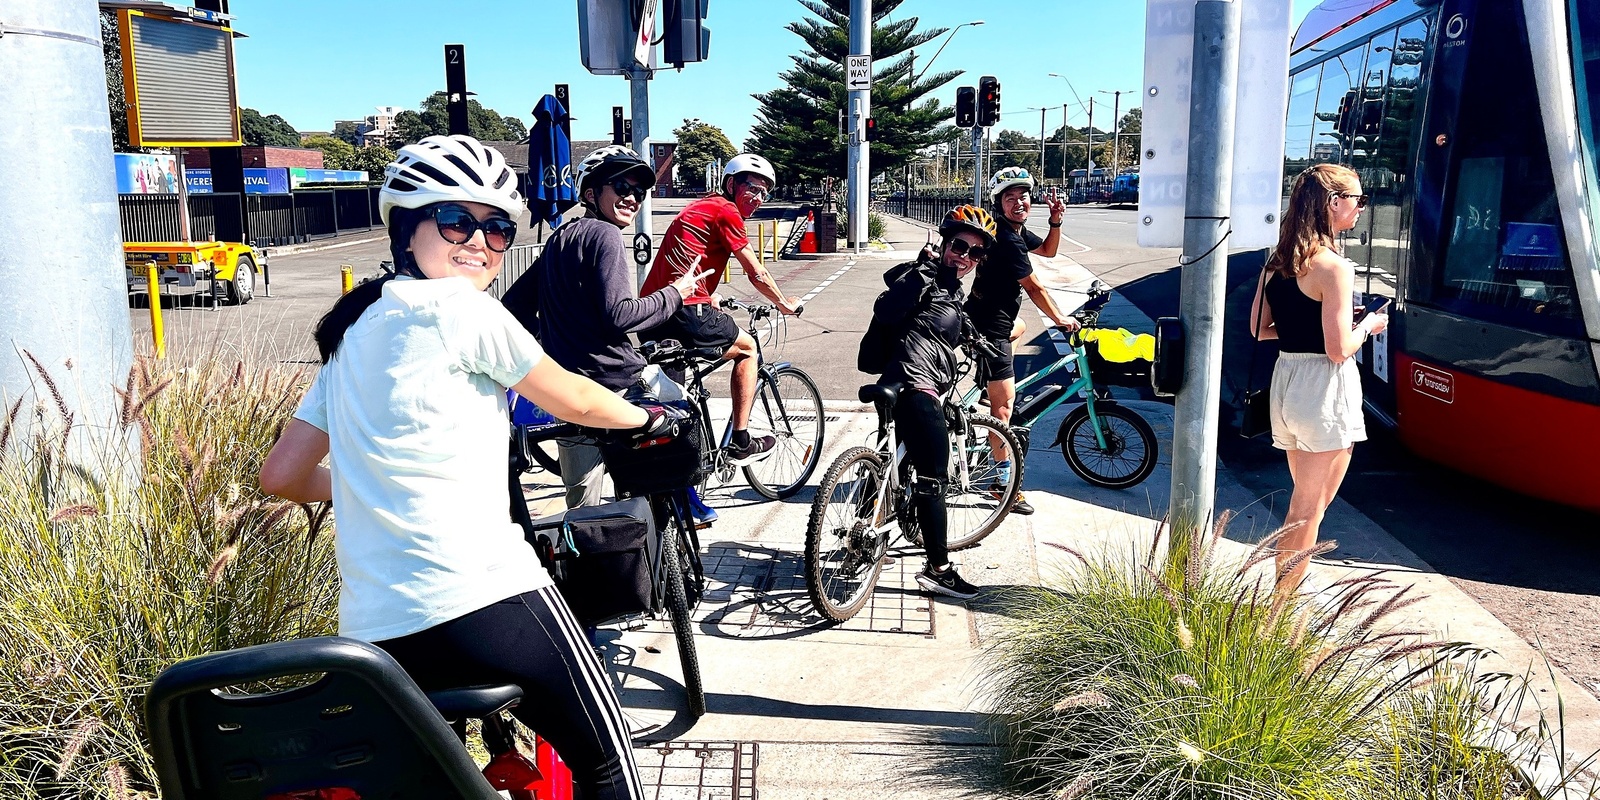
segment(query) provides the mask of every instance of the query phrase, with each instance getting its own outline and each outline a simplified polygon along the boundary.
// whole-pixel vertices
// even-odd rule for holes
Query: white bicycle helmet
[[[417,209],[440,202],[477,202],[500,209],[515,221],[526,205],[518,189],[518,178],[499,153],[468,136],[447,136],[430,136],[400,149],[395,160],[386,167],[379,197],[379,212],[384,225],[388,226],[391,210],[395,208]]]
[[[576,171],[575,185],[580,198],[591,181],[609,181],[619,176],[635,173],[635,178],[641,187],[648,189],[656,184],[655,171],[633,149],[620,145],[607,145],[592,152],[582,159]]]
[[[736,156],[728,161],[724,168],[723,177],[724,183],[729,178],[733,178],[741,174],[750,173],[766,178],[771,185],[776,186],[777,178],[775,170],[768,160],[756,154],[744,153]]]
[[[987,187],[991,202],[997,202],[1001,194],[1008,189],[1017,186],[1025,186],[1031,191],[1035,184],[1030,174],[1026,169],[1012,166],[1004,168],[995,173]]]

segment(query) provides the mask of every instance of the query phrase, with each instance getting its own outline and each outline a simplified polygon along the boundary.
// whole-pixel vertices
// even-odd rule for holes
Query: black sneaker
[[[979,589],[963,579],[952,566],[941,572],[934,572],[931,567],[925,567],[916,577],[916,583],[925,590],[937,594],[964,600],[972,599],[978,595]]]
[[[1016,498],[1009,512],[1024,516],[1029,516],[1035,513],[1034,507],[1026,501],[1022,493],[1019,491]]]
[[[760,460],[771,452],[777,443],[774,436],[751,436],[747,445],[741,447],[736,444],[731,443],[724,449],[730,464],[734,466],[743,466]]]

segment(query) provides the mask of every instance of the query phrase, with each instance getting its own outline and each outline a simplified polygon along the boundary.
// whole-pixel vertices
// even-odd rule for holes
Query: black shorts
[[[663,324],[640,334],[641,341],[659,341],[673,338],[689,349],[712,348],[724,351],[733,345],[741,331],[732,317],[708,303],[685,305]]]
[[[979,377],[986,382],[998,381],[1015,378],[1013,362],[1013,345],[1009,338],[1003,337],[989,337],[989,343],[1000,353],[995,357],[979,356],[977,367]]]

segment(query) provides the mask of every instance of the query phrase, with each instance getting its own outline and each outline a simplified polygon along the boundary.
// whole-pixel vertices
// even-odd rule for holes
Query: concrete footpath
[[[920,552],[894,553],[870,605],[844,626],[827,625],[811,608],[802,579],[803,542],[813,487],[785,502],[766,502],[738,480],[708,497],[722,519],[700,535],[710,592],[696,611],[698,653],[708,697],[709,715],[695,722],[686,715],[677,649],[665,622],[650,622],[637,630],[602,630],[604,649],[636,736],[643,777],[666,798],[831,798],[862,797],[940,798],[1001,796],[997,778],[1002,756],[985,731],[984,648],[1006,621],[992,601],[1003,587],[1041,585],[1073,564],[1053,543],[1088,552],[1103,548],[1146,548],[1167,505],[1172,428],[1169,404],[1129,400],[1127,404],[1153,425],[1161,442],[1159,466],[1146,482],[1123,492],[1092,488],[1070,473],[1058,449],[1036,447],[1027,465],[1025,489],[1038,514],[1010,517],[980,547],[955,556],[964,575],[987,591],[969,604],[926,597],[911,580],[922,564]],[[1450,582],[1349,505],[1336,501],[1322,532],[1340,548],[1314,563],[1310,588],[1378,571],[1426,598],[1396,615],[1390,623],[1488,647],[1499,653],[1484,669],[1530,674],[1553,725],[1557,693],[1564,704],[1567,748],[1580,756],[1600,748],[1600,702],[1557,671],[1552,683],[1537,652]],[[1236,512],[1222,557],[1236,556],[1280,525],[1287,497],[1253,495],[1221,463],[1217,507]],[[811,484],[846,447],[867,443],[873,416],[853,401],[828,403],[825,450]],[[1039,262],[1039,274],[1065,308],[1076,308],[1092,275],[1067,258]],[[904,259],[925,240],[924,227],[886,216],[897,252],[872,255]],[[561,501],[548,476],[535,476],[527,489],[536,504],[553,509]],[[1147,329],[1129,305],[1114,302],[1102,322]],[[1054,431],[1066,406],[1036,424],[1037,430]],[[827,258],[841,263],[859,257],[841,254]]]

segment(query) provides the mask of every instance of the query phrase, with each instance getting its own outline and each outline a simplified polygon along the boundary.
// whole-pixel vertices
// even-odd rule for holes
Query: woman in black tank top
[[[1351,359],[1369,336],[1385,329],[1388,316],[1374,313],[1353,326],[1354,264],[1340,254],[1337,235],[1354,227],[1366,200],[1355,172],[1340,165],[1318,164],[1302,172],[1294,181],[1280,236],[1262,274],[1252,306],[1251,327],[1257,339],[1278,339],[1281,353],[1274,369],[1270,398],[1273,444],[1287,453],[1294,486],[1277,555],[1280,594],[1294,593],[1308,569],[1309,558],[1301,558],[1293,570],[1284,571],[1296,555],[1315,547],[1322,520],[1347,471],[1354,443],[1366,439],[1359,376]]]

